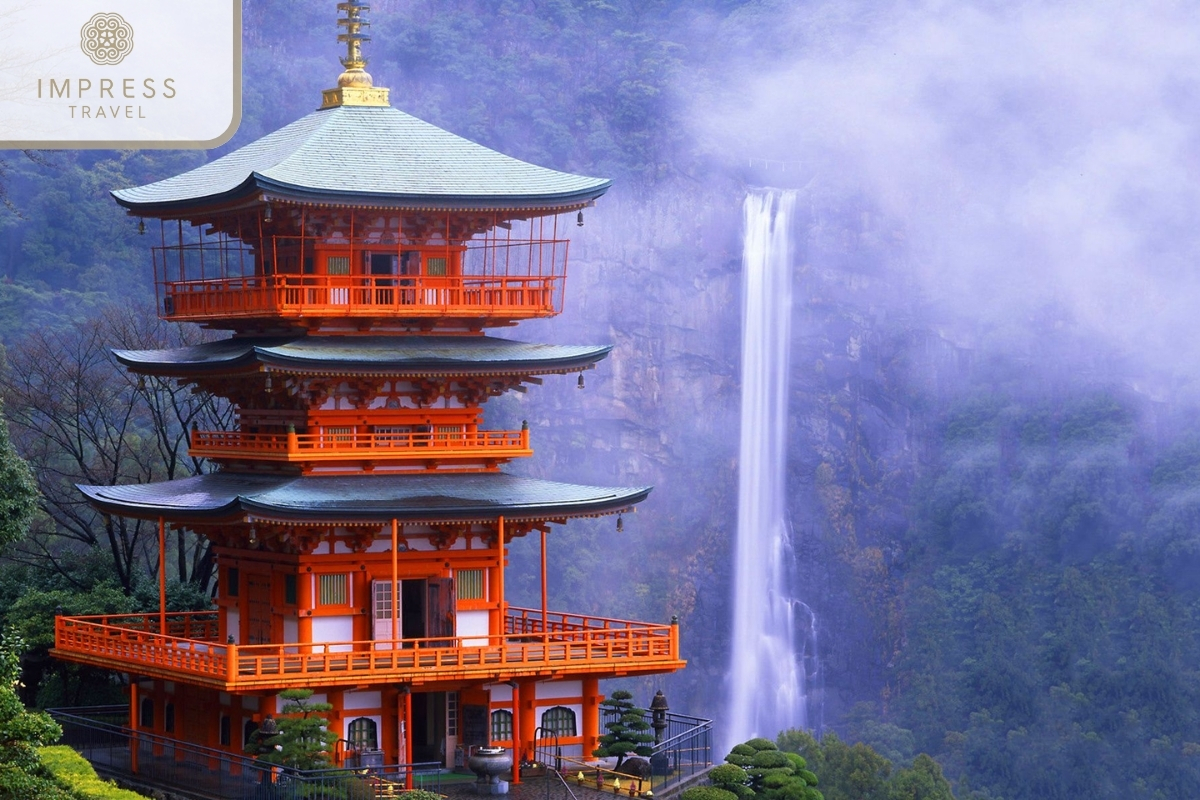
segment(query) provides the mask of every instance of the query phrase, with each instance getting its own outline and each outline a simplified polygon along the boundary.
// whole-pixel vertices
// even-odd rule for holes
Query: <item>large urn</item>
[[[468,766],[477,776],[475,787],[477,794],[485,794],[500,795],[508,793],[508,782],[500,779],[500,775],[510,770],[513,764],[512,756],[508,749],[497,747],[483,747],[475,750],[468,760]]]

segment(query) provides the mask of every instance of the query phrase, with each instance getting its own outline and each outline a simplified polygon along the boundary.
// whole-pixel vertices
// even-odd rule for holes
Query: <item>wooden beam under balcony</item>
[[[402,462],[441,462],[486,461],[493,466],[508,460],[532,455],[528,429],[514,431],[432,432],[305,433],[267,434],[234,431],[191,431],[190,456],[222,460],[245,460],[307,464],[345,461]]]
[[[167,633],[157,632],[158,616],[57,617],[55,657],[109,669],[235,691],[404,683],[416,686],[529,678],[670,673],[685,666],[679,655],[678,627],[553,613],[543,623],[538,611],[511,608],[505,634],[404,640],[238,645],[216,641],[216,612],[168,616]],[[192,633],[190,637],[171,635],[178,632]]]

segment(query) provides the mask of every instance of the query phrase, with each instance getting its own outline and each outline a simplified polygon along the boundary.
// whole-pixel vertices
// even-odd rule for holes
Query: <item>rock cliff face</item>
[[[614,355],[586,378],[583,392],[565,377],[491,407],[495,420],[530,420],[537,456],[525,469],[537,475],[581,482],[655,485],[655,491],[618,534],[613,519],[574,524],[550,537],[551,605],[664,621],[678,614],[689,668],[681,675],[646,683],[640,693],[663,686],[677,709],[718,718],[722,714],[728,661],[732,543],[735,534],[741,304],[741,188],[732,181],[713,187],[682,186],[645,200],[612,193],[586,214],[585,227],[574,231],[565,313],[556,320],[522,326],[511,334],[516,338],[561,342],[612,342]],[[903,562],[896,541],[906,522],[905,502],[920,456],[922,431],[911,404],[928,399],[924,387],[933,375],[949,379],[961,360],[957,350],[918,325],[903,264],[891,263],[901,231],[879,229],[868,210],[819,203],[803,194],[797,227],[789,443],[790,511],[803,597],[819,618],[827,717],[856,700],[878,696],[902,639],[893,595]],[[536,596],[536,542],[521,542],[514,555],[513,591]]]

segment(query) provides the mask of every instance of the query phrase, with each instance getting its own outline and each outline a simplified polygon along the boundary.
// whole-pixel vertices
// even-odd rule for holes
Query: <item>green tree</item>
[[[24,537],[38,508],[39,493],[34,475],[28,464],[18,454],[11,441],[7,421],[0,412],[0,550]]]
[[[806,760],[800,754],[781,751],[775,743],[765,738],[754,738],[734,747],[726,758],[727,764],[716,768],[710,776],[714,784],[742,798],[762,798],[766,800],[823,800],[822,793],[815,788],[818,782],[818,776],[808,769]]]
[[[599,737],[600,746],[592,752],[595,757],[617,757],[617,762],[614,769],[619,771],[625,759],[632,755],[648,757],[652,754],[653,734],[649,732],[651,727],[646,720],[646,710],[635,707],[632,702],[632,694],[624,690],[616,690],[600,704],[606,716],[612,718],[604,724],[608,732]]]
[[[328,720],[319,715],[333,710],[330,703],[309,703],[314,691],[306,689],[293,689],[281,692],[279,696],[286,701],[280,717],[277,721],[278,734],[261,742],[258,749],[263,753],[258,757],[266,762],[300,770],[320,769],[331,766],[330,754],[337,740],[337,735],[328,729]]]
[[[40,760],[37,748],[57,741],[62,735],[61,728],[45,713],[27,711],[16,694],[20,671],[21,651],[24,645],[19,636],[11,630],[5,630],[0,636],[0,797],[15,800],[71,800],[71,795],[55,785]]]
[[[940,765],[926,754],[920,754],[914,759],[912,767],[900,770],[890,782],[888,789],[888,800],[955,800],[949,783],[943,775]]]

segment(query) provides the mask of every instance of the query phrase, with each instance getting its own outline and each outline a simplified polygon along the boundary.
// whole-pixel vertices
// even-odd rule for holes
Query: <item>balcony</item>
[[[561,310],[565,282],[568,241],[532,234],[534,238],[488,237],[453,244],[410,246],[367,236],[331,238],[269,235],[251,244],[225,235],[153,248],[155,276],[162,314],[166,320],[202,322],[228,328],[244,327],[252,320],[317,320],[334,319],[414,321],[432,326],[436,320],[481,320],[490,325],[555,315]]]
[[[404,683],[416,686],[435,683],[507,680],[515,678],[653,674],[676,671],[686,664],[679,657],[678,627],[558,613],[543,614],[533,609],[508,608],[503,635],[390,641],[367,641],[238,645],[219,642],[216,611],[167,615],[165,633],[161,632],[159,615],[56,617],[56,657],[97,667],[218,688],[224,691],[276,690],[381,683]]]
[[[247,460],[306,464],[343,461],[422,462],[486,461],[496,464],[515,458],[531,456],[528,429],[516,431],[432,432],[398,432],[286,434],[265,434],[234,431],[192,431],[189,451],[191,456],[222,460],[243,459]]]
[[[551,277],[433,277],[402,279],[367,276],[304,276],[280,275],[183,281],[160,282],[163,318],[172,321],[212,321],[221,319],[380,318],[420,319],[425,318],[496,318],[514,320],[553,316],[560,311],[563,278]]]

